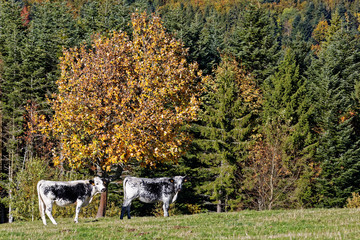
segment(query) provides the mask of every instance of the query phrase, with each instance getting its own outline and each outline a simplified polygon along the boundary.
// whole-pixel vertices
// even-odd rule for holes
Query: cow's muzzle
[[[100,191],[103,192],[107,191],[106,190],[106,188],[104,188]]]

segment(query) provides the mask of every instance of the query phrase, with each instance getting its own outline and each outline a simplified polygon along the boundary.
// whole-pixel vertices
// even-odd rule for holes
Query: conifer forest
[[[36,220],[40,219],[36,186],[39,179],[62,180],[89,179],[96,175],[109,178],[108,191],[97,198],[82,214],[89,217],[119,215],[123,198],[122,183],[123,176],[153,177],[185,175],[189,178],[169,214],[189,214],[207,211],[227,212],[225,211],[346,207],[359,197],[360,187],[360,0],[330,0],[93,0],[0,0],[0,223],[25,220]],[[134,216],[161,215],[161,205],[133,202]],[[72,216],[74,210],[56,207],[54,216]]]

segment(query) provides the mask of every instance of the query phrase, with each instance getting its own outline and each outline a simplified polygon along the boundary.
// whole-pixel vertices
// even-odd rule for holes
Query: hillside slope
[[[39,219],[33,222],[21,222],[0,225],[0,239],[99,239],[214,239],[335,239],[358,239],[360,232],[360,210],[356,209],[308,209],[304,210],[254,211],[248,211],[225,213],[206,213],[194,215],[173,216],[169,218],[141,217],[121,221],[117,218],[106,218],[98,220],[90,219],[80,219],[78,224],[73,224],[71,219],[57,219],[59,226],[49,225],[45,227]]]

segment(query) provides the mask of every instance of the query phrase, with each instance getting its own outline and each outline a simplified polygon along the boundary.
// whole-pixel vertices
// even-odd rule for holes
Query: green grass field
[[[89,219],[79,219],[79,224],[74,224],[71,219],[57,219],[58,225],[54,227],[48,219],[48,225],[44,226],[40,220],[32,222],[16,222],[12,224],[0,224],[0,239],[44,239],[48,240],[55,239],[94,239],[98,240],[109,239],[360,239],[360,210],[356,209],[308,209],[306,210],[252,211],[246,211],[227,213],[206,213],[194,215],[172,216],[168,218],[160,217],[135,217],[129,220],[125,219],[121,221],[117,218],[104,218],[99,220]]]

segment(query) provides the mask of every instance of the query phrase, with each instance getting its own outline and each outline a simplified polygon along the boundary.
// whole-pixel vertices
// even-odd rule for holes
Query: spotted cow
[[[59,206],[66,206],[71,204],[76,203],[76,209],[74,221],[76,223],[78,223],[78,217],[81,207],[86,206],[91,202],[94,195],[101,192],[104,192],[106,189],[104,182],[100,177],[96,177],[92,180],[62,181],[52,181],[40,180],[37,185],[38,196],[39,200],[39,208],[41,217],[44,225],[46,224],[45,212],[54,225],[58,225],[52,215],[52,208],[54,202]]]
[[[186,181],[186,176],[176,176],[174,177],[148,178],[126,177],[123,182],[124,192],[124,200],[120,217],[121,220],[127,210],[128,219],[131,219],[130,212],[130,208],[132,200],[139,198],[140,201],[147,203],[151,203],[159,201],[163,202],[164,217],[169,217],[168,209],[170,204],[174,202],[177,198],[178,194],[182,187],[183,182]]]

